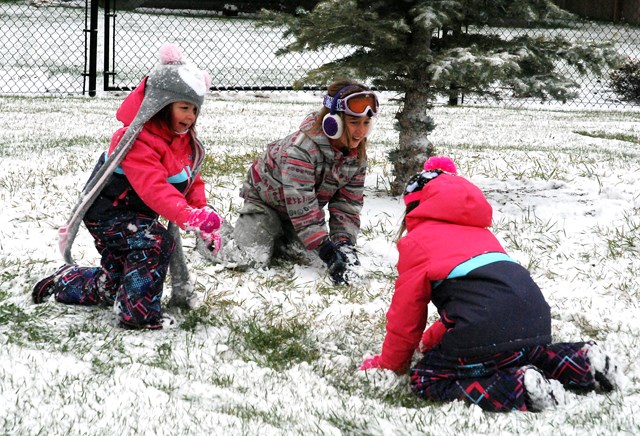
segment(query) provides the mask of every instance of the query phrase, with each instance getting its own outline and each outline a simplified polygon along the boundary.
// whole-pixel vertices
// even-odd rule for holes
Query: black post
[[[111,0],[104,0],[104,43],[103,76],[103,83],[105,91],[109,90],[110,84],[110,78],[111,72],[110,65],[109,61],[111,52],[110,35],[111,25]]]
[[[97,63],[97,49],[98,27],[98,0],[90,0],[90,21],[89,52],[89,88],[88,92],[91,97],[96,96]]]

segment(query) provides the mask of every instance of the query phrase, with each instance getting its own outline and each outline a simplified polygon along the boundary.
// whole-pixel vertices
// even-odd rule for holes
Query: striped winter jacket
[[[299,130],[282,139],[269,144],[264,154],[255,161],[249,169],[247,181],[241,191],[241,196],[247,201],[266,205],[276,210],[285,219],[289,219],[303,244],[310,250],[315,249],[329,237],[334,241],[347,238],[355,245],[360,226],[360,213],[363,206],[363,191],[367,164],[366,157],[359,163],[356,150],[347,155],[331,146],[327,137],[323,132],[310,130],[315,122],[317,114],[310,114],[302,123]],[[329,216],[329,231],[327,232],[324,207],[328,205]]]

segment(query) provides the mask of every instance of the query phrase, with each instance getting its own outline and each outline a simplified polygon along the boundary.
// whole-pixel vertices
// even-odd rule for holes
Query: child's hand
[[[222,219],[211,207],[207,206],[202,208],[189,210],[185,224],[185,230],[195,230],[204,233],[210,234],[219,229],[222,223]]]
[[[441,342],[442,338],[446,331],[446,327],[445,326],[440,319],[433,324],[423,333],[418,349],[420,352],[424,353],[432,349]]]
[[[380,355],[375,355],[371,357],[366,359],[365,359],[359,369],[361,370],[376,369],[382,368],[381,359],[380,360]]]
[[[222,219],[211,207],[207,206],[199,209],[193,209],[188,212],[187,218],[185,224],[185,230],[192,230],[197,232],[199,237],[204,241],[207,249],[215,255],[217,254],[221,247],[222,243],[219,230],[223,221]]]
[[[216,230],[211,233],[199,232],[199,236],[204,242],[206,247],[213,255],[217,255],[220,249],[222,244],[222,240],[219,232]]]
[[[348,266],[359,266],[360,264],[355,246],[351,242],[348,238],[343,240],[337,243],[340,251],[344,254],[346,258],[346,262]]]
[[[340,249],[337,245],[330,240],[328,240],[319,247],[318,253],[320,258],[324,261],[328,268],[329,273],[333,283],[337,285],[348,284],[345,275],[347,268],[347,257]]]

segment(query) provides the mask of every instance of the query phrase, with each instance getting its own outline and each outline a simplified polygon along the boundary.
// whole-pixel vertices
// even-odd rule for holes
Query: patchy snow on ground
[[[494,208],[494,230],[512,256],[529,269],[552,307],[554,341],[596,340],[620,362],[628,379],[624,389],[608,394],[568,394],[566,405],[539,413],[490,414],[460,402],[432,404],[413,397],[408,378],[385,371],[357,371],[364,357],[379,352],[384,337],[385,313],[392,297],[397,257],[394,241],[403,211],[402,199],[388,195],[391,168],[386,156],[398,143],[393,123],[397,107],[391,95],[382,95],[382,111],[369,141],[370,165],[359,245],[362,280],[345,288],[331,285],[318,259],[282,262],[267,270],[231,271],[209,263],[195,249],[193,235],[184,234],[184,245],[200,307],[189,312],[166,308],[180,322],[176,328],[150,332],[126,331],[118,327],[112,309],[64,306],[51,300],[39,306],[31,303],[31,286],[62,264],[55,231],[65,221],[95,161],[118,126],[114,116],[123,94],[96,98],[0,98],[0,278],[0,432],[8,434],[357,434],[636,434],[640,432],[640,373],[636,364],[640,357],[640,255],[640,112],[636,110],[569,110],[552,105],[528,109],[485,107],[437,107],[431,111],[438,126],[431,137],[439,153],[454,158],[462,175],[479,185]],[[197,128],[210,156],[207,190],[211,202],[232,224],[241,202],[237,191],[250,160],[269,142],[290,133],[322,101],[319,93],[210,93]],[[74,247],[75,259],[95,266],[99,260],[88,234],[82,226]],[[430,320],[435,320],[435,309],[429,306]],[[164,302],[172,292],[168,282]]]

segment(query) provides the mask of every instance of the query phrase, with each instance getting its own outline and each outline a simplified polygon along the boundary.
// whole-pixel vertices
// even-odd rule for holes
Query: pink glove
[[[221,217],[211,208],[207,206],[202,208],[192,210],[188,213],[186,222],[185,223],[185,229],[197,231],[200,238],[205,242],[207,249],[214,254],[218,253],[221,247],[222,243],[219,231],[221,225],[223,221]]]
[[[365,359],[359,369],[364,370],[382,368],[380,355],[375,355],[371,357],[366,359]]]
[[[185,227],[186,230],[194,230],[206,233],[212,233],[220,228],[222,223],[222,219],[211,207],[207,206],[199,209],[193,209],[188,212]]]
[[[222,244],[221,236],[217,230],[215,232],[209,233],[200,232],[199,235],[206,245],[206,248],[216,256],[219,251]]]

